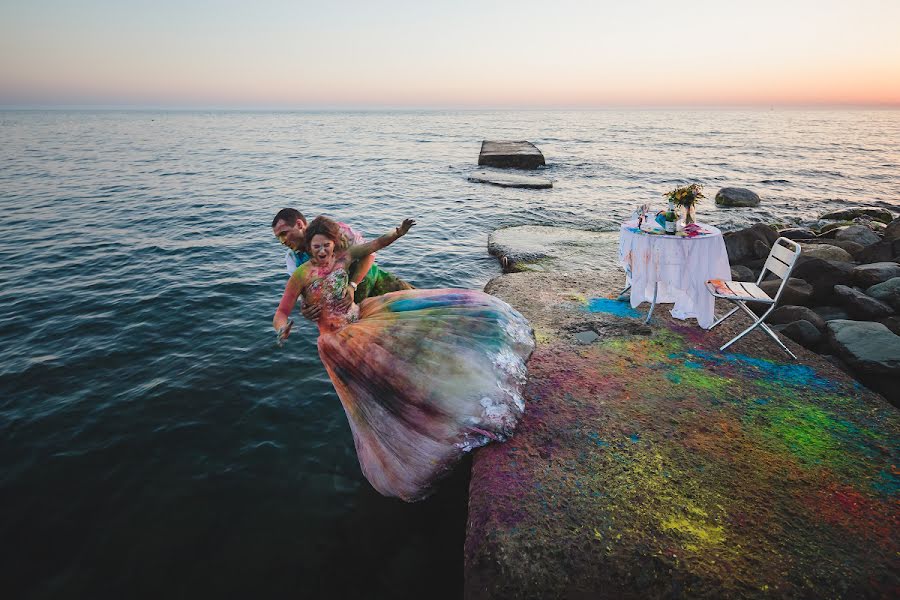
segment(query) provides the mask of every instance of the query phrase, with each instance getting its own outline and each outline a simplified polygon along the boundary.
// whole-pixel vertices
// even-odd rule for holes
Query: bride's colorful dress
[[[318,351],[349,419],[362,472],[379,493],[412,501],[428,496],[432,483],[448,472],[464,453],[490,442],[507,440],[525,410],[522,394],[526,377],[525,363],[534,348],[533,332],[526,319],[506,303],[483,292],[452,289],[421,289],[399,291],[368,299],[344,312],[337,308],[348,274],[340,267],[320,279],[315,279],[304,292],[304,302],[319,302],[324,307],[319,322]]]

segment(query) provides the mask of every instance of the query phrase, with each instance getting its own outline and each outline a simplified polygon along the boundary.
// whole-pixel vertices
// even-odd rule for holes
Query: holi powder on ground
[[[632,308],[628,302],[622,302],[614,299],[602,298],[592,298],[587,301],[587,311],[595,313],[604,313],[620,317],[627,317],[638,318],[644,316],[638,311]]]
[[[655,594],[748,596],[767,590],[782,595],[851,595],[860,588],[871,595],[890,594],[896,582],[900,536],[897,505],[898,413],[849,379],[832,379],[806,365],[719,352],[714,348],[701,347],[675,327],[662,326],[647,337],[609,337],[575,348],[548,337],[530,361],[529,407],[502,490],[486,491],[516,507],[496,532],[510,556],[526,556],[535,547],[563,548],[564,565],[540,566],[529,560],[526,581],[551,581],[559,569],[598,578],[592,585],[628,586]],[[615,300],[591,299],[588,310],[604,312],[631,308]],[[478,511],[469,509],[477,524]]]

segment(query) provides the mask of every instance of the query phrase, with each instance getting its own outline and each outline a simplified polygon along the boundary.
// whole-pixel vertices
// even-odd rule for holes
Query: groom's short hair
[[[283,221],[287,224],[291,225],[299,219],[306,223],[307,221],[301,212],[293,208],[283,208],[274,217],[271,227],[274,228],[279,221]]]

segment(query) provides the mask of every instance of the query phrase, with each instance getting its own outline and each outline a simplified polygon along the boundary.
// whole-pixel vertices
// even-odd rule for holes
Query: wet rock
[[[843,221],[836,223],[830,223],[825,225],[820,228],[819,235],[821,238],[824,234],[845,228],[855,224],[851,221]],[[832,232],[832,236],[834,235]]]
[[[853,225],[843,229],[837,230],[834,239],[840,241],[850,241],[858,243],[863,246],[867,246],[878,242],[882,239],[869,228],[863,225]]]
[[[504,272],[536,271],[545,272],[567,272],[583,270],[599,271],[609,269],[611,265],[618,265],[618,232],[594,232],[565,228],[537,226],[518,226],[496,230],[488,236],[488,252],[499,259]]]
[[[818,304],[826,304],[831,302],[834,297],[833,287],[838,284],[849,285],[853,280],[852,276],[854,265],[846,262],[831,261],[815,258],[805,258],[802,254],[792,274],[793,275],[804,280],[814,287],[814,301]]]
[[[893,262],[881,262],[877,263],[861,265],[854,268],[853,273],[853,282],[863,288],[867,288],[886,281],[895,277],[900,277],[900,264]]]
[[[731,266],[731,279],[734,281],[751,282],[756,280],[753,271],[748,267],[740,265]]]
[[[779,236],[794,240],[805,240],[816,239],[817,235],[815,232],[807,228],[789,228],[778,231]]]
[[[890,222],[885,229],[883,233],[884,240],[896,240],[900,239],[900,217]]]
[[[715,197],[715,204],[720,207],[756,207],[760,202],[760,197],[754,192],[745,188],[729,187],[719,189]]]
[[[851,208],[834,211],[824,214],[819,218],[833,220],[851,220],[861,217],[868,217],[874,220],[886,223],[892,222],[893,216],[889,210],[877,207],[861,207],[859,208]]]
[[[844,262],[852,262],[853,258],[851,254],[845,250],[837,246],[822,243],[824,244],[801,244],[802,251],[802,255],[811,258]]]
[[[813,296],[814,290],[813,286],[800,278],[790,277],[787,282],[779,300],[779,305],[787,305],[804,306],[809,304]],[[765,281],[760,284],[760,288],[767,293],[770,297],[774,298],[782,281],[781,279],[772,279],[774,280]]]
[[[900,277],[894,277],[886,281],[872,286],[867,289],[865,293],[869,296],[881,301],[891,306],[896,311],[900,311]]]
[[[842,285],[835,285],[834,290],[836,298],[840,305],[846,308],[851,318],[855,319],[872,321],[889,316],[893,313],[893,309],[888,305],[876,299],[869,296],[857,289]]]
[[[896,376],[900,376],[900,338],[881,323],[841,320],[835,320],[827,322],[828,341],[833,350],[856,372]]]
[[[547,189],[552,188],[552,182],[546,178],[480,171],[467,176],[469,181],[479,183],[486,183],[503,187],[533,189]]]
[[[843,307],[825,305],[827,306],[815,306],[812,310],[822,318],[826,322],[832,320],[845,320],[849,319],[849,314]]]
[[[751,227],[737,231],[724,234],[724,239],[730,263],[734,264],[756,259],[762,259],[766,257],[778,236],[777,232],[769,226],[762,224],[756,224]],[[755,244],[759,240],[763,245]],[[766,252],[761,252],[764,245]]]
[[[819,346],[824,337],[823,333],[815,326],[807,320],[800,320],[788,324],[782,329],[782,333],[802,346],[813,350]]]
[[[527,141],[495,141],[483,140],[478,162],[478,166],[486,166],[504,168],[535,169],[546,164],[541,151],[532,143]]]
[[[825,328],[825,319],[812,309],[804,306],[784,305],[775,309],[767,318],[767,322],[773,324],[786,324],[802,320],[811,323],[819,330],[824,332]]]

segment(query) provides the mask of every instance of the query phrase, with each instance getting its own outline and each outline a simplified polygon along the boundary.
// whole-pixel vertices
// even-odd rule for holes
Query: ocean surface
[[[641,202],[662,206],[662,194],[677,185],[700,182],[710,198],[699,204],[699,219],[731,229],[755,221],[805,222],[830,209],[864,204],[900,210],[900,111],[682,111],[586,111],[241,112],[237,111],[0,111],[0,573],[6,598],[245,597],[457,598],[461,594],[468,465],[463,464],[434,497],[412,506],[377,495],[361,476],[344,412],[316,355],[314,326],[301,320],[285,348],[276,347],[270,321],[285,284],[282,249],[270,232],[275,211],[293,205],[309,215],[329,214],[374,237],[412,216],[419,222],[409,235],[378,255],[379,264],[417,286],[479,288],[501,271],[486,251],[487,235],[496,228],[527,223],[611,230]],[[539,173],[555,181],[553,190],[516,190],[466,182],[476,165],[481,139],[526,139],[538,144],[549,164]],[[711,199],[722,186],[749,187],[764,198],[758,209],[716,210]]]

